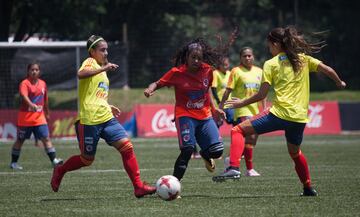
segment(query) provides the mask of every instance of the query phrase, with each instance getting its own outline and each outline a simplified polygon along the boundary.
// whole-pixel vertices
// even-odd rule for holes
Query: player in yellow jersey
[[[99,139],[102,138],[111,146],[112,146],[121,154],[124,168],[132,182],[135,196],[139,198],[149,194],[155,193],[156,188],[141,181],[140,176],[140,172],[132,144],[124,128],[114,117],[120,114],[120,110],[116,107],[108,104],[109,81],[107,75],[107,71],[112,71],[118,68],[118,65],[108,62],[107,58],[108,54],[108,47],[107,43],[102,37],[92,35],[87,42],[87,48],[90,56],[83,62],[81,67],[78,72],[79,84],[78,88],[79,106],[78,119],[75,124],[78,142],[81,154],[72,156],[62,165],[54,168],[51,184],[53,191],[57,192],[60,186],[62,178],[67,172],[79,169],[86,166],[90,166],[94,160]]]
[[[211,88],[213,97],[216,103],[217,108],[218,107],[225,92],[228,81],[230,76],[230,72],[229,70],[230,64],[229,59],[228,57],[224,57],[223,62],[223,64],[219,66],[219,68],[213,71],[213,80]],[[234,122],[234,110],[230,108],[224,108],[226,109],[221,108],[225,111],[226,117],[225,121],[229,124],[233,124]],[[215,121],[218,127],[220,127],[223,123],[224,122],[220,119]]]
[[[242,100],[233,97],[224,104],[234,108],[240,108],[265,98],[271,86],[274,88],[275,95],[271,109],[268,113],[263,113],[254,119],[244,121],[232,129],[231,136],[230,159],[230,165],[226,171],[219,176],[213,178],[214,181],[229,179],[239,178],[239,158],[243,152],[245,143],[243,137],[254,134],[261,134],[278,130],[284,130],[286,139],[288,151],[295,164],[295,169],[298,176],[303,185],[303,191],[302,196],[316,196],[318,194],[311,184],[309,169],[306,159],[300,148],[303,137],[303,132],[308,119],[309,95],[310,89],[309,72],[319,72],[323,73],[335,82],[336,86],[341,89],[346,87],[346,83],[340,79],[335,70],[316,59],[308,55],[314,52],[320,51],[322,47],[319,43],[313,44],[306,41],[303,35],[294,27],[290,26],[283,28],[275,28],[267,35],[267,43],[273,58],[265,62],[263,69],[263,77],[259,92],[249,98]]]
[[[253,49],[249,47],[244,47],[239,51],[240,57],[240,65],[232,69],[229,81],[227,84],[226,90],[221,100],[220,107],[222,109],[226,100],[230,97],[230,94],[235,97],[242,99],[248,98],[258,92],[260,87],[262,75],[262,69],[254,65],[254,56]],[[253,148],[256,144],[258,135],[256,134],[246,136],[245,141],[245,148],[243,153],[246,164],[246,169],[245,176],[261,176],[253,167]],[[258,114],[259,112],[259,105],[257,102],[241,108],[235,109],[234,120],[234,126]],[[226,169],[229,165],[229,157],[224,158],[224,165]],[[266,101],[265,99],[261,101],[261,107],[262,109],[266,108]]]

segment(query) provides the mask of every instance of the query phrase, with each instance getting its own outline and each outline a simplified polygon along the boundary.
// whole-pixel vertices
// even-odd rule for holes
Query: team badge
[[[203,81],[203,85],[206,87],[208,87],[209,83],[209,80],[208,79],[204,79]]]

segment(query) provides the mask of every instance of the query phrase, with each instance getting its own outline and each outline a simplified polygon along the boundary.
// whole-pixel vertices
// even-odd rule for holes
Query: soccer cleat
[[[142,186],[143,187],[135,188],[134,193],[134,194],[137,198],[141,198],[145,196],[146,195],[154,194],[156,191],[156,187],[148,185],[145,181]]]
[[[215,161],[211,158],[208,160],[207,160],[203,158],[204,162],[205,162],[205,166],[208,171],[212,173],[215,171],[216,167]]]
[[[55,166],[53,170],[53,173],[51,181],[51,185],[52,189],[54,192],[58,192],[58,190],[60,186],[62,179],[64,175],[64,174],[60,172],[60,166],[58,165],[59,166]]]
[[[235,180],[240,179],[240,175],[241,175],[240,171],[237,170],[230,167],[228,169],[221,174],[217,176],[215,176],[211,179],[215,182],[221,182],[225,181],[229,179]]]
[[[18,162],[13,162],[10,164],[10,168],[14,170],[21,170],[24,168],[17,163]]]
[[[62,165],[63,163],[63,159],[59,158],[55,158],[52,162],[53,167],[57,166],[58,165]]]
[[[318,195],[317,191],[313,188],[312,187],[306,188],[304,186],[303,193],[302,192],[300,196],[316,196]]]
[[[260,176],[260,175],[256,170],[252,169],[251,170],[247,170],[245,174],[245,176],[252,177]]]

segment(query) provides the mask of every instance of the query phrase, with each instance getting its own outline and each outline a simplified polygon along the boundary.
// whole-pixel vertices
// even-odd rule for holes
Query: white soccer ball
[[[158,180],[156,183],[156,192],[161,199],[169,201],[176,199],[180,195],[181,189],[181,185],[178,179],[175,177],[171,175],[165,175],[158,179]]]

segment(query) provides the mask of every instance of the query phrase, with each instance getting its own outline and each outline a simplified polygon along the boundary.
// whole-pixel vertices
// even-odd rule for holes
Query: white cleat
[[[240,175],[241,175],[240,171],[233,169],[228,169],[221,174],[217,176],[212,177],[212,180],[215,182],[221,182],[225,181],[229,179],[236,180],[240,179]]]
[[[250,170],[246,170],[245,175],[245,176],[252,177],[260,176],[260,175],[256,170],[252,169]]]
[[[59,158],[55,158],[52,162],[53,167],[57,166],[58,165],[62,165],[63,163],[63,159]]]
[[[24,168],[17,163],[18,162],[13,162],[10,164],[10,168],[14,170],[21,170]]]

